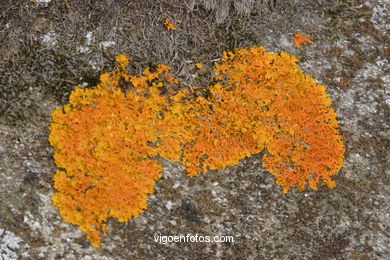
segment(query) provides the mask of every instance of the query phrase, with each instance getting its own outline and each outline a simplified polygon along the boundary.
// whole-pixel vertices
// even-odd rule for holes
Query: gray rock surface
[[[285,0],[271,1],[231,0],[227,1],[195,0],[96,1],[38,0],[34,3],[27,0],[3,0],[0,14],[0,259],[280,259],[390,259],[390,188],[389,183],[390,141],[390,21],[388,0],[352,1],[305,1]],[[53,151],[47,140],[52,110],[65,104],[74,85],[93,88],[102,72],[112,70],[116,54],[125,53],[130,59],[130,72],[139,73],[147,66],[162,63],[172,66],[174,74],[179,76],[183,86],[207,87],[207,75],[199,76],[193,66],[200,61],[209,69],[222,51],[261,44],[270,52],[283,51],[297,55],[301,69],[326,85],[336,111],[346,148],[346,154],[343,169],[334,177],[338,185],[333,189],[322,187],[317,191],[291,192],[287,195],[282,194],[273,177],[262,168],[260,156],[256,155],[241,161],[238,165],[189,179],[182,165],[163,160],[164,176],[158,181],[155,194],[148,198],[149,209],[139,217],[126,223],[109,220],[108,231],[100,249],[92,248],[85,236],[77,227],[62,221],[57,208],[52,207],[50,198],[53,194],[52,177],[56,170],[53,160]],[[229,235],[234,237],[234,243],[156,243],[153,236],[164,235]],[[300,51],[293,45],[292,32],[301,32],[316,42]],[[177,27],[176,31],[167,31],[162,23],[167,16]]]

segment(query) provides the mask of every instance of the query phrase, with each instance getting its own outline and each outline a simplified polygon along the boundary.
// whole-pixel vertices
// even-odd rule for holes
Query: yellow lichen
[[[195,65],[197,69],[202,70],[204,67],[205,66],[201,63],[196,63],[196,65]]]
[[[138,77],[126,73],[127,57],[122,54],[117,57],[118,66],[114,72],[101,74],[99,85],[93,89],[74,88],[67,106],[53,110],[49,141],[55,149],[54,160],[60,169],[54,176],[54,187],[58,192],[51,198],[65,221],[77,225],[85,232],[94,247],[100,247],[101,235],[105,233],[107,218],[117,218],[121,223],[137,216],[147,208],[147,195],[153,193],[154,182],[161,177],[161,166],[155,158],[160,157],[182,163],[186,167],[189,177],[195,175],[237,164],[241,159],[266,150],[262,165],[276,177],[276,182],[286,194],[292,186],[297,185],[299,191],[303,190],[308,182],[310,188],[316,189],[320,180],[329,187],[334,187],[336,183],[331,178],[342,166],[344,149],[335,114],[325,88],[309,76],[302,73],[296,63],[298,59],[285,53],[276,54],[268,53],[262,46],[224,53],[220,63],[215,63],[213,83],[206,92],[183,90],[174,93],[171,86],[179,83],[169,72],[170,68],[160,64],[153,70],[149,67]]]

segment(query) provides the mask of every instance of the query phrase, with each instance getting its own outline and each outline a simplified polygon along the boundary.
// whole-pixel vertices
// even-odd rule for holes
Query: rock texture
[[[50,1],[5,0],[0,15],[0,259],[201,259],[205,258],[272,259],[390,259],[389,177],[390,171],[390,113],[389,16],[390,4],[388,0],[350,1],[297,1],[293,0],[263,1],[214,1],[208,0],[130,1],[124,0],[80,1],[54,0]],[[261,168],[260,156],[251,156],[233,167],[188,179],[182,165],[163,160],[164,176],[157,184],[155,194],[148,199],[149,209],[139,217],[126,223],[110,221],[100,250],[92,248],[82,232],[76,227],[63,222],[50,199],[53,194],[52,177],[56,169],[52,158],[53,152],[47,140],[51,111],[65,104],[74,85],[95,87],[101,73],[112,69],[116,55],[126,53],[130,60],[130,71],[138,74],[147,66],[163,63],[173,67],[173,73],[179,77],[183,86],[206,87],[207,72],[200,76],[195,64],[202,61],[207,71],[223,50],[260,45],[273,52],[283,51],[297,55],[301,69],[327,87],[335,108],[346,147],[346,155],[343,168],[335,178],[337,186],[333,189],[322,187],[317,191],[291,192],[284,196],[272,176]],[[232,235],[234,243],[156,243],[153,236],[164,235]],[[293,44],[293,32],[300,32],[315,42],[299,51]],[[167,31],[163,23],[167,16],[176,27],[176,31]]]

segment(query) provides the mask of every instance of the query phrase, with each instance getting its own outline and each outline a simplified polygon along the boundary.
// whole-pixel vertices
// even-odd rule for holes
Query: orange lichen
[[[170,22],[170,18],[166,18],[164,21],[164,25],[165,25],[167,30],[169,31],[170,30],[176,30],[176,27]]]
[[[123,68],[128,61],[124,56],[118,56],[117,60],[119,65],[116,71],[110,74],[106,73],[101,76],[99,85],[94,89],[87,89],[75,88],[70,97],[69,103],[63,108],[56,109],[52,114],[53,122],[50,127],[49,142],[55,149],[54,159],[58,167],[64,169],[58,171],[54,176],[54,188],[58,191],[52,198],[54,206],[59,207],[60,213],[65,221],[79,226],[82,231],[86,232],[94,247],[100,247],[101,233],[105,232],[105,222],[111,217],[123,222],[142,213],[147,207],[146,201],[147,195],[153,193],[154,182],[161,176],[161,166],[155,159],[158,151],[149,143],[156,142],[160,137],[163,141],[170,137],[168,133],[162,137],[157,129],[160,124],[158,119],[168,101],[166,97],[160,96],[160,89],[177,83],[173,77],[168,73],[169,68],[163,65],[158,66],[154,73],[147,68],[141,77],[129,76]],[[121,80],[132,86],[127,89],[127,93],[121,90]],[[180,153],[172,148],[174,153]]]
[[[116,61],[120,66],[123,70],[125,70],[127,65],[128,65],[129,61],[125,54],[121,54],[116,57]]]
[[[236,123],[236,128],[250,135],[257,145],[253,152],[261,151],[263,145],[267,148],[267,152],[263,159],[263,164],[276,178],[276,183],[283,187],[283,192],[287,193],[290,188],[296,184],[299,191],[304,190],[307,181],[311,189],[316,189],[320,180],[329,187],[334,187],[335,183],[330,178],[338,172],[342,165],[344,152],[344,147],[341,137],[338,132],[338,124],[335,111],[331,107],[331,101],[327,95],[325,87],[316,83],[310,76],[304,75],[297,65],[297,58],[284,53],[276,54],[267,53],[262,47],[238,50],[233,53],[225,53],[221,64],[217,64],[215,69],[216,77],[221,81],[211,88],[211,92],[221,88],[227,92],[223,93],[221,105],[227,118],[232,118],[231,123]],[[248,147],[254,146],[249,142]],[[214,106],[220,104],[215,101]]]
[[[294,42],[297,48],[302,49],[302,46],[306,44],[313,44],[313,42],[309,39],[304,36],[300,33],[294,33]]]
[[[195,175],[237,164],[241,159],[266,150],[263,160],[263,166],[276,177],[276,182],[286,194],[292,186],[297,185],[299,191],[303,190],[308,182],[310,188],[315,189],[320,181],[329,187],[334,187],[336,183],[331,178],[342,166],[344,147],[338,128],[336,116],[325,88],[309,76],[302,73],[296,63],[298,59],[285,53],[276,54],[268,53],[262,46],[224,53],[220,63],[215,64],[213,84],[205,92],[184,90],[174,92],[171,86],[179,83],[169,72],[170,68],[159,64],[156,69],[147,68],[139,78],[126,72],[127,58],[123,53],[116,58],[118,65],[114,72],[101,74],[99,85],[93,89],[74,88],[67,106],[54,110],[49,141],[55,149],[54,159],[60,169],[54,176],[54,187],[57,191],[52,199],[64,220],[79,226],[86,233],[94,247],[100,247],[101,235],[105,233],[107,219],[111,217],[123,222],[137,216],[147,208],[147,195],[153,193],[154,182],[160,178],[162,167],[155,158],[160,157],[182,163],[186,166],[189,177]]]

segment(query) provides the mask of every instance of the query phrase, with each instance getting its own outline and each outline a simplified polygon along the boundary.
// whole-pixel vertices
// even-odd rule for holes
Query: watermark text
[[[234,237],[232,236],[204,236],[196,234],[194,235],[189,234],[185,235],[164,235],[158,234],[160,235],[154,236],[154,241],[157,243],[163,244],[174,243],[234,243]]]

